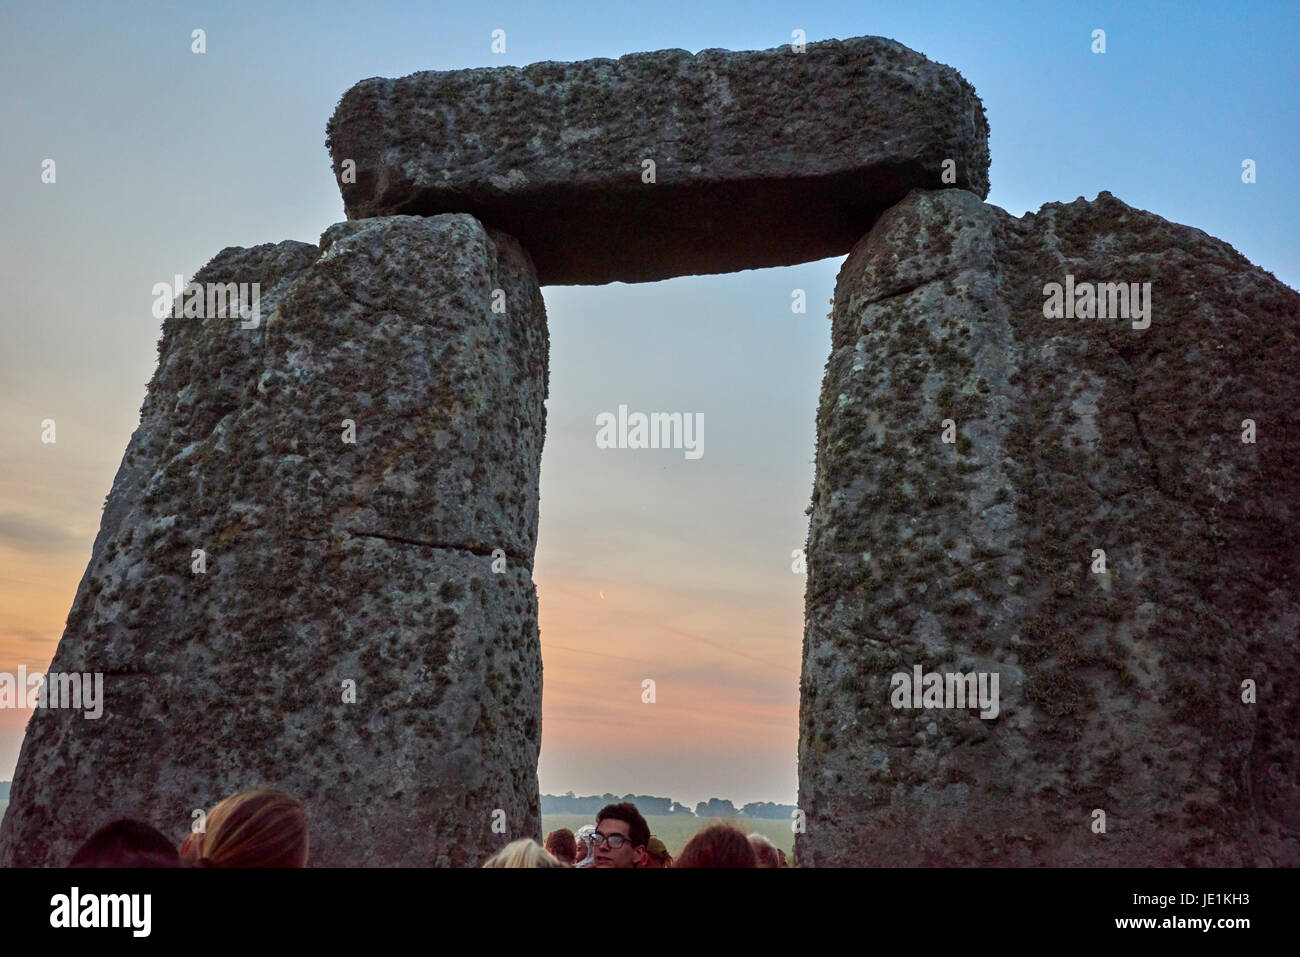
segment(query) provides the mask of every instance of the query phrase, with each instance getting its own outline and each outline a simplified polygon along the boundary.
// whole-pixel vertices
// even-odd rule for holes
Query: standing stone
[[[327,142],[349,218],[465,211],[517,237],[534,257],[541,284],[593,284],[644,281],[804,262],[846,253],[881,213],[916,187],[955,186],[988,195],[988,125],[976,91],[956,71],[884,37],[860,37],[759,51],[669,50],[578,62],[417,73],[400,79],[368,78],[345,92],[328,126]]]
[[[224,318],[168,318],[143,413],[107,501],[103,522],[51,671],[103,672],[106,704],[99,721],[68,711],[38,710],[29,727],[0,836],[0,864],[61,865],[96,827],[122,816],[146,819],[180,842],[191,826],[192,814],[243,788],[281,786],[309,805],[313,865],[476,865],[510,839],[540,833],[536,765],[540,740],[541,669],[532,565],[538,518],[538,472],[544,432],[548,340],[543,303],[530,260],[515,240],[462,215],[361,220],[330,227],[318,248],[297,242],[223,251],[194,278],[198,282],[261,282],[261,318],[256,330]],[[194,571],[201,548],[207,570]]]
[[[1125,205],[1107,193],[1016,219],[967,191],[913,192],[856,245],[839,274],[833,311],[833,343],[819,408],[817,465],[809,545],[800,737],[800,806],[808,818],[796,850],[802,865],[1297,866],[1300,862],[1300,761],[1293,740],[1300,716],[1300,430],[1300,296],[1218,239]],[[890,676],[923,672],[998,673],[1001,710],[989,721],[975,710],[894,708]],[[1149,328],[1142,318],[1045,318],[1046,284],[1068,282],[1149,284]],[[1103,294],[1109,316],[1118,313],[1118,288]],[[946,418],[957,427],[953,445],[941,441]],[[1255,443],[1242,442],[1248,418],[1257,430]]]

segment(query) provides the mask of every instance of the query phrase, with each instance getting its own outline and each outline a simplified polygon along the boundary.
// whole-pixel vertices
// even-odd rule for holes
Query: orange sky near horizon
[[[726,767],[717,768],[716,785],[707,795],[665,786],[682,763],[706,770],[720,751],[777,763],[797,746],[799,645],[787,640],[791,626],[800,626],[798,608],[765,616],[767,635],[736,635],[737,622],[753,622],[729,609],[727,601],[700,594],[687,598],[667,588],[654,592],[613,577],[594,579],[553,577],[542,572],[537,577],[544,672],[542,782],[543,793],[656,793],[692,803],[717,795],[743,803],[750,800],[792,801],[794,794],[752,793],[728,787],[734,776]],[[88,501],[76,510],[82,538],[70,530],[62,547],[28,552],[0,543],[0,671],[45,672],[54,653],[73,597],[88,559],[98,511]],[[0,780],[10,780],[30,710],[0,709]],[[655,702],[643,702],[643,679],[655,681]],[[751,653],[752,646],[774,649]],[[623,753],[643,756],[624,761]]]

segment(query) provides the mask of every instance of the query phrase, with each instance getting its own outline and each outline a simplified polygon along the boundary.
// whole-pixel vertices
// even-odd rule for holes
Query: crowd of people
[[[220,802],[204,816],[204,827],[189,835],[178,849],[163,833],[142,821],[118,820],[100,829],[85,842],[70,861],[70,867],[213,867],[217,868],[306,867],[309,855],[309,824],[306,806],[281,790],[261,789],[236,794]],[[687,868],[785,867],[785,853],[760,833],[747,835],[728,823],[714,823],[697,832],[674,860],[663,841],[651,834],[646,821],[633,803],[625,802],[604,806],[593,823],[573,831],[561,828],[547,835],[544,847],[530,837],[512,842],[488,859],[482,867]]]
[[[720,822],[705,827],[688,842],[676,859],[672,857],[662,840],[650,834],[648,825],[633,803],[624,802],[604,806],[597,815],[595,824],[581,827],[576,834],[568,829],[559,829],[547,835],[544,848],[528,837],[509,844],[485,863],[483,867],[712,868],[787,867],[785,853],[762,834],[754,833],[747,836],[731,824]]]

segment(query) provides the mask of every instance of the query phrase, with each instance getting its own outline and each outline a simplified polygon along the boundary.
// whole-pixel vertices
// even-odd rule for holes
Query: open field
[[[7,807],[8,802],[6,801],[0,800],[0,821],[2,821],[4,816],[5,811]]]
[[[739,818],[735,819],[701,818],[688,815],[647,815],[646,820],[652,834],[662,840],[675,858],[694,834],[710,824],[725,821],[732,824],[747,834],[757,832],[765,835],[779,848],[785,851],[788,857],[792,855],[794,836],[790,820]],[[579,827],[588,824],[594,824],[594,815],[562,814],[542,815],[542,829],[543,837],[551,831],[560,828],[568,828],[576,832]]]

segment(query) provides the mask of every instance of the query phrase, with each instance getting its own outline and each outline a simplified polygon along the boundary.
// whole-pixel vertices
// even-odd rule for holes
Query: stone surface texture
[[[852,251],[839,274],[832,313],[833,339],[818,414],[817,466],[809,539],[799,756],[800,804],[808,819],[796,847],[800,865],[1295,866],[1300,864],[1300,763],[1294,741],[1300,722],[1300,443],[1300,296],[1216,238],[1128,206],[1103,191],[1093,202],[1054,203],[1018,219],[963,190],[917,191],[886,213]],[[895,709],[890,703],[890,677],[918,665],[926,672],[999,672],[1001,711],[993,721],[964,710]],[[1145,331],[1124,319],[1044,319],[1045,283],[1064,283],[1067,272],[1080,282],[1151,282],[1152,313]],[[955,420],[958,442],[941,442],[944,419]],[[1244,419],[1257,423],[1257,443],[1242,443]],[[1106,573],[1093,573],[1094,549],[1105,550]],[[1257,685],[1257,703],[1242,703],[1247,678]],[[1105,833],[1094,832],[1097,809],[1105,812]]]
[[[103,672],[106,712],[98,721],[70,711],[38,710],[30,723],[0,834],[0,865],[64,865],[82,839],[118,816],[148,820],[180,842],[195,811],[252,786],[284,787],[310,807],[313,865],[476,865],[514,836],[538,836],[541,669],[532,560],[537,530],[539,461],[544,437],[548,338],[543,304],[530,259],[514,239],[458,214],[361,220],[330,227],[318,247],[294,242],[224,250],[195,277],[196,282],[261,282],[261,323],[247,331],[234,319],[167,319],[141,419],[106,502],[103,521],[50,671]],[[194,549],[206,551],[206,573],[193,572]],[[504,313],[491,310],[497,289],[505,292]],[[344,442],[345,418],[355,424],[355,443]],[[355,681],[355,703],[344,703],[346,681]],[[498,809],[509,833],[492,832]]]
[[[328,125],[327,141],[349,218],[465,211],[518,238],[534,257],[541,284],[632,282],[796,263],[845,254],[881,213],[916,187],[942,188],[945,160],[953,160],[951,186],[988,193],[988,126],[980,99],[960,74],[888,39],[862,37],[761,51],[669,50],[568,63],[416,73],[400,79],[368,78],[346,91]],[[655,183],[643,182],[646,159],[655,161]],[[344,160],[355,162],[355,182],[346,182]]]

